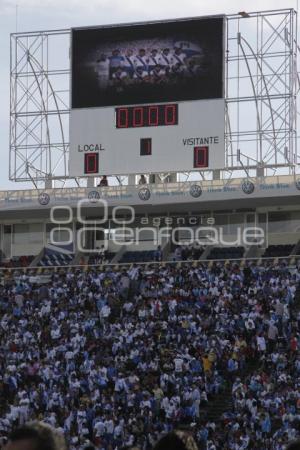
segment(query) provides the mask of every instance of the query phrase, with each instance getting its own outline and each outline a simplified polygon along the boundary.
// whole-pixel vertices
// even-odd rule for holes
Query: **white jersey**
[[[127,69],[125,70],[130,70],[130,69],[134,70],[137,65],[137,61],[135,56],[131,55],[132,56],[126,56],[125,54],[122,64],[122,68]]]
[[[174,53],[172,54],[173,64],[174,65],[178,64],[176,63],[185,64],[186,55],[183,53],[178,54]]]
[[[175,368],[175,372],[182,372],[183,368],[183,359],[178,357],[174,359]]]
[[[142,70],[144,71],[138,73],[134,73],[133,78],[136,79],[142,79],[147,77],[148,76],[148,72],[146,70]]]
[[[174,64],[174,59],[172,55],[172,54],[169,53],[168,55],[162,53],[159,58],[159,64],[162,66],[166,68],[168,67],[172,67],[175,63]]]
[[[148,66],[149,60],[147,56],[142,56],[136,55],[134,58],[135,63],[135,67],[142,67],[146,69]]]
[[[121,72],[115,72],[112,76],[113,80],[122,80],[128,76],[127,73],[128,72],[123,71]]]
[[[159,63],[160,65],[160,56],[157,54],[156,56],[150,55],[152,56],[149,56],[148,60],[149,66],[153,67],[158,65]]]
[[[109,76],[110,63],[108,59],[106,59],[106,60],[98,62],[95,69],[100,87],[104,88],[107,87]]]

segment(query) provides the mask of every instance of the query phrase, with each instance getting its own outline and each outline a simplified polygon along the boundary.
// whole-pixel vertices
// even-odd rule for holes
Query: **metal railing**
[[[69,188],[58,188],[39,190],[35,189],[25,190],[12,190],[0,191],[0,206],[6,206],[10,204],[19,205],[29,204],[38,201],[40,193],[46,193],[50,196],[51,200],[57,203],[62,202],[74,202],[88,198],[90,191],[97,191],[101,198],[109,199],[115,196],[125,196],[137,192],[143,187],[147,187],[153,194],[166,193],[178,193],[188,191],[192,185],[199,185],[203,191],[217,190],[220,189],[220,192],[226,190],[239,190],[245,178],[230,178],[232,179],[193,181],[171,183],[149,184],[143,186],[137,185],[117,185],[106,187],[97,187],[89,188],[85,187]],[[254,185],[263,185],[267,188],[273,186],[290,185],[294,184],[298,179],[296,175],[281,175],[277,176],[252,179],[251,180]]]
[[[264,263],[270,262],[275,265],[277,263],[286,261],[288,263],[288,267],[295,267],[297,262],[300,262],[300,255],[288,255],[290,256],[247,258],[243,257],[239,258],[210,259],[200,260],[193,260],[171,261],[170,260],[160,261],[137,262],[115,263],[90,264],[87,262],[81,264],[57,266],[39,266],[31,267],[33,266],[21,267],[0,267],[0,275],[4,273],[20,272],[33,274],[34,273],[47,275],[48,271],[53,272],[62,270],[77,269],[85,271],[91,269],[105,270],[105,269],[110,267],[117,270],[124,267],[131,267],[133,264],[146,267],[153,266],[159,266],[174,265],[178,266],[190,265],[194,266],[201,265],[211,265],[215,263],[232,264],[236,263],[244,265],[247,262],[259,263],[263,264]]]

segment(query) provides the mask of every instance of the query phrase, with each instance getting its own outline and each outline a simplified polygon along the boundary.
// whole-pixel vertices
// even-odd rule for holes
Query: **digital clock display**
[[[169,126],[178,124],[178,104],[166,104],[164,105],[153,105],[129,107],[120,107],[115,109],[116,121],[116,129],[127,128],[135,128],[157,126]]]

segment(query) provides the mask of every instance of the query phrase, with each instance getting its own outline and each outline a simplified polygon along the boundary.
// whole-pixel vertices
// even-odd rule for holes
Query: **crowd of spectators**
[[[9,259],[6,259],[3,254],[0,254],[0,259],[1,267],[7,268],[22,267],[28,267],[32,261],[33,261],[34,257],[33,255],[29,256],[25,255],[21,256],[15,256]]]
[[[207,450],[230,449],[266,449],[283,450],[288,440],[299,436],[300,404],[300,375],[299,330],[300,316],[295,316],[294,306],[296,290],[300,279],[300,269],[289,269],[285,264],[245,265],[197,262],[197,264],[133,266],[125,269],[62,269],[52,274],[51,283],[40,286],[30,282],[26,274],[7,281],[0,287],[0,409],[0,436],[3,444],[12,428],[31,420],[41,420],[64,432],[71,450],[78,450],[91,441],[98,450],[128,448],[151,449],[162,434],[183,426],[192,430],[199,447]],[[233,409],[225,411],[219,422],[206,417],[207,406],[222,394],[228,386],[232,387]],[[257,364],[257,369],[249,373],[249,362]]]

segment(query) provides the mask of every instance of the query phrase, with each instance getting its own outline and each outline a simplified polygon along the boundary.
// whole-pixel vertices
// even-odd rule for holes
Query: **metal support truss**
[[[296,164],[299,163],[297,153],[297,106],[296,102],[298,86],[297,73],[297,16],[294,10],[284,10],[250,13],[243,13],[227,17],[226,78],[226,165],[229,170],[236,170],[241,167],[248,176],[277,172],[294,173]]]
[[[293,9],[280,10],[230,15],[226,17],[225,56],[225,99],[226,109],[225,126],[225,168],[217,174],[210,171],[185,173],[178,176],[182,180],[191,178],[201,180],[219,177],[229,180],[234,177],[242,175],[252,177],[279,174],[294,174],[300,161],[297,151],[297,96],[299,88],[299,80],[297,70],[297,58],[299,51],[297,43],[297,14]],[[52,180],[65,180],[69,178],[68,169],[70,94],[70,67],[69,63],[70,43],[70,30],[59,30],[11,34],[11,56],[10,157],[9,178],[15,181],[31,181],[36,185],[42,181],[50,184]]]
[[[69,108],[69,78],[70,74],[69,63],[69,29],[48,32],[22,33],[11,35],[11,65],[10,69],[11,85],[10,110],[10,154],[9,179],[16,181],[32,181],[36,184],[39,180],[50,181],[54,178],[64,178],[68,176],[68,156],[69,138],[68,134]]]

